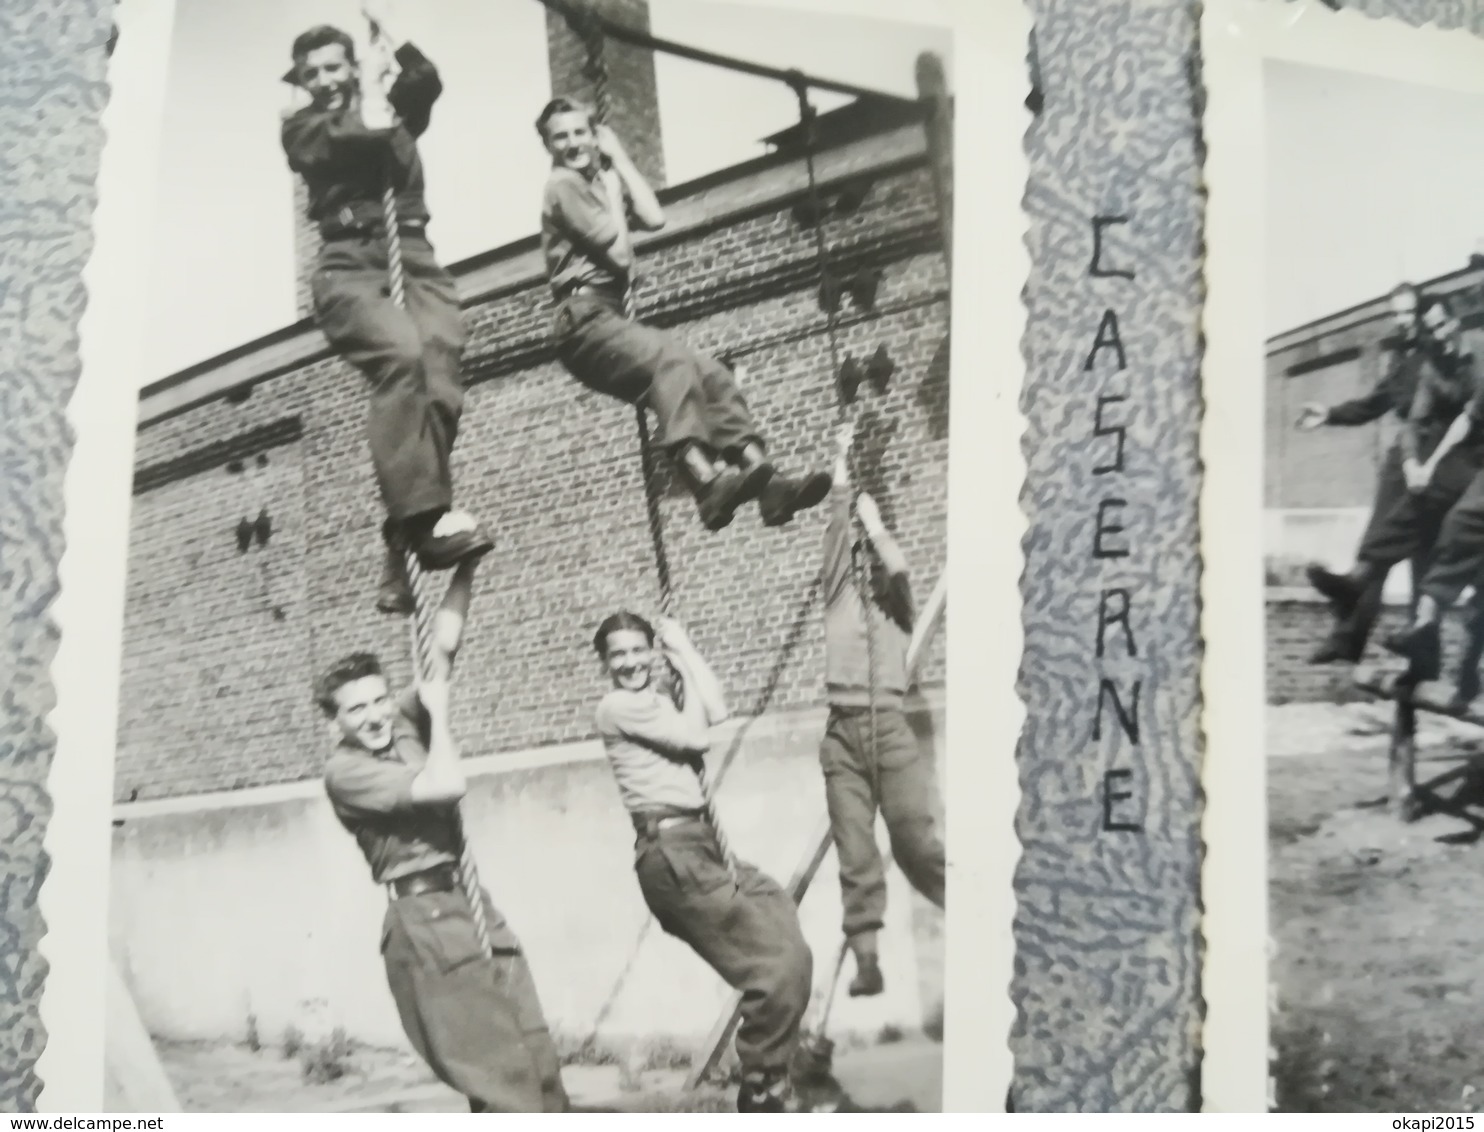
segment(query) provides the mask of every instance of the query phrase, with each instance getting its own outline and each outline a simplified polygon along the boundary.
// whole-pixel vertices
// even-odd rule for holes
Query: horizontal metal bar
[[[886,99],[901,102],[916,102],[914,99],[814,76],[798,70],[782,70],[738,58],[707,51],[665,39],[623,25],[599,13],[582,10],[580,3],[572,3],[567,0],[538,0],[546,7],[562,16],[576,27],[586,22],[601,30],[605,36],[635,46],[722,68],[784,83],[796,89],[801,87],[833,92],[859,98]]]

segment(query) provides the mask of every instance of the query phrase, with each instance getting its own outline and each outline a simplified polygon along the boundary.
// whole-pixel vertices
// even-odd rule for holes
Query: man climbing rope
[[[906,560],[870,495],[861,491],[855,503],[867,536],[854,541],[848,456],[854,429],[842,430],[823,556],[826,644],[826,686],[830,712],[820,753],[832,834],[839,860],[844,932],[857,966],[849,991],[852,996],[875,995],[884,989],[876,938],[883,925],[887,897],[884,867],[874,832],[877,809],[884,815],[894,858],[913,887],[938,907],[944,907],[945,859],[934,813],[935,778],[931,752],[919,742],[902,712],[907,686],[906,657],[915,617]],[[866,575],[862,588],[853,584],[858,569]]]
[[[1402,283],[1388,296],[1395,325],[1394,343],[1386,354],[1382,376],[1369,393],[1337,405],[1305,404],[1295,426],[1305,432],[1324,427],[1353,427],[1369,424],[1393,412],[1404,426],[1387,451],[1380,468],[1364,543],[1408,489],[1402,466],[1408,458],[1416,460],[1435,446],[1447,421],[1429,420],[1407,429],[1406,425],[1427,356],[1419,322],[1420,293],[1412,283]],[[1379,613],[1384,591],[1385,576],[1373,580],[1355,604],[1354,612],[1338,625],[1311,656],[1310,663],[1357,662],[1364,653],[1369,631]],[[1320,564],[1311,564],[1307,571],[1312,580],[1324,571]]]
[[[1368,590],[1382,583],[1391,567],[1405,559],[1433,551],[1435,543],[1457,540],[1461,526],[1470,528],[1484,508],[1484,489],[1476,495],[1467,491],[1484,464],[1484,431],[1477,423],[1484,420],[1484,340],[1472,332],[1465,332],[1446,298],[1434,297],[1424,302],[1421,319],[1428,338],[1428,365],[1424,368],[1404,432],[1402,470],[1409,490],[1367,532],[1351,571],[1339,575],[1318,567],[1310,570],[1311,582],[1330,602],[1336,621],[1336,634],[1348,623],[1363,642],[1374,619],[1374,610],[1367,617],[1364,602]],[[1421,654],[1411,676],[1431,680],[1434,665]]]
[[[372,464],[387,516],[384,532],[387,553],[376,605],[385,613],[407,614],[413,609],[401,549],[413,549],[426,570],[444,570],[492,548],[491,540],[469,513],[453,509],[449,457],[456,437],[464,396],[459,366],[467,338],[454,282],[437,260],[425,233],[429,215],[424,199],[424,175],[416,141],[429,127],[432,108],[442,89],[436,68],[413,44],[395,39],[386,21],[385,0],[368,0],[365,11],[375,36],[392,49],[401,73],[384,94],[380,74],[362,73],[351,36],[324,24],[305,31],[292,44],[293,66],[283,79],[307,92],[311,103],[285,118],[280,135],[290,169],[302,177],[308,191],[308,214],[324,238],[312,284],[316,320],[334,351],[364,373],[371,387],[367,428]],[[393,188],[407,307],[399,306],[388,285],[389,247],[384,197]]]
[[[389,986],[409,1042],[440,1079],[468,1098],[472,1112],[568,1111],[558,1059],[520,943],[484,891],[480,891],[493,954],[485,951],[458,874],[461,841],[456,809],[467,788],[449,723],[449,679],[467,615],[476,560],[468,557],[456,568],[435,622],[430,677],[393,699],[377,658],[367,652],[349,655],[332,666],[316,685],[316,700],[341,737],[326,767],[325,786],[337,818],[356,839],[378,885],[386,886],[389,899],[382,935],[382,948]]]
[[[728,367],[688,346],[681,338],[631,319],[627,310],[635,263],[630,224],[647,231],[661,229],[666,219],[656,196],[611,129],[595,125],[587,106],[559,97],[546,105],[535,123],[553,164],[543,199],[541,234],[551,290],[558,305],[554,337],[562,363],[579,382],[597,392],[652,409],[659,420],[659,441],[690,488],[705,528],[716,532],[729,524],[739,506],[756,497],[764,524],[785,525],[796,513],[822,502],[830,488],[829,477],[821,472],[794,478],[780,473],[768,457],[757,425]]]
[[[697,769],[710,745],[709,729],[729,716],[720,683],[679,624],[666,618],[656,628],[635,613],[619,612],[602,621],[592,642],[614,686],[599,703],[595,721],[622,799],[637,831],[635,871],[646,903],[662,930],[686,943],[742,996],[742,1019],[735,1045],[744,1076],[737,1100],[738,1112],[806,1111],[791,1078],[811,988],[813,957],[801,933],[796,906],[770,877],[734,858],[708,814],[707,798]]]

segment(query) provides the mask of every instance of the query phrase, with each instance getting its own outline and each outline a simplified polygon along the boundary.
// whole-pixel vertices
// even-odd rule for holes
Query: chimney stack
[[[301,320],[314,314],[310,283],[322,241],[317,226],[307,217],[308,201],[308,191],[302,177],[291,173],[293,185],[295,283],[296,319]]]
[[[608,38],[604,45],[611,118],[610,123],[640,171],[656,190],[666,184],[653,51]],[[549,63],[553,97],[566,96],[596,106],[596,91],[585,70],[588,56],[586,45],[556,10],[546,9]],[[648,0],[571,0],[616,23],[646,33],[650,31]]]

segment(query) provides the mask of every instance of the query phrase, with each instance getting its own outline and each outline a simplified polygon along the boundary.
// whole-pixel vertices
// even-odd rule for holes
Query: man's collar
[[[341,735],[336,748],[348,753],[361,755],[375,759],[386,759],[395,756],[397,737],[394,724],[391,738],[386,747],[379,751],[373,751],[365,747],[348,736]]]
[[[553,175],[564,174],[577,177],[589,183],[595,182],[600,179],[598,175],[601,171],[601,166],[596,163],[590,164],[586,170],[573,169],[553,157],[552,162]]]

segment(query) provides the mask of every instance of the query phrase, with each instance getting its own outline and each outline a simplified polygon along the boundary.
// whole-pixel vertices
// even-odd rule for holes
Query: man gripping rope
[[[341,737],[326,766],[325,787],[337,818],[356,839],[377,884],[386,886],[388,898],[381,945],[389,986],[409,1042],[441,1080],[468,1098],[473,1112],[567,1112],[558,1058],[521,945],[486,893],[482,894],[492,953],[485,952],[459,873],[461,843],[456,809],[467,788],[449,723],[449,678],[467,615],[476,558],[459,563],[435,620],[433,658],[429,679],[392,698],[377,658],[367,652],[347,656],[328,669],[316,687],[316,700]]]
[[[596,708],[595,721],[622,801],[636,829],[635,869],[643,898],[661,929],[685,943],[741,995],[741,1021],[735,1045],[743,1076],[736,1107],[742,1112],[858,1111],[825,1067],[810,1065],[801,1048],[801,1029],[810,994],[814,958],[802,934],[796,905],[774,880],[746,862],[735,859],[707,814],[707,799],[696,770],[711,745],[710,728],[729,717],[724,694],[715,674],[678,623],[667,619],[654,626],[636,614],[621,611],[608,616],[597,629],[592,642],[612,685]]]
[[[383,612],[405,614],[413,609],[401,550],[415,550],[424,569],[442,571],[491,549],[492,541],[469,514],[453,509],[449,461],[465,397],[459,369],[467,338],[454,281],[437,260],[425,231],[429,219],[417,141],[429,126],[433,105],[443,89],[436,68],[413,44],[394,40],[380,3],[367,2],[366,12],[375,34],[393,50],[400,72],[385,95],[377,76],[362,73],[351,36],[334,27],[319,25],[297,36],[292,48],[293,66],[283,79],[309,93],[310,104],[285,118],[280,135],[290,169],[302,177],[309,193],[308,215],[318,226],[324,242],[311,283],[317,322],[334,351],[362,372],[370,384],[367,432],[374,471],[387,516],[384,532],[388,552],[376,604]],[[394,187],[407,307],[399,307],[390,291],[383,191]]]
[[[847,459],[852,430],[843,433],[825,538],[822,572],[826,636],[826,686],[830,712],[820,752],[832,835],[838,853],[845,937],[857,964],[850,995],[876,995],[884,989],[876,938],[883,925],[887,896],[883,862],[876,842],[875,823],[878,808],[886,820],[893,856],[912,886],[939,908],[944,908],[945,858],[933,808],[935,789],[933,759],[914,734],[902,710],[908,683],[906,660],[914,617],[906,560],[869,494],[860,493],[857,505],[867,538],[852,540],[851,493]],[[865,571],[866,605],[855,583],[855,570]],[[876,739],[872,743],[872,704]]]
[[[831,484],[827,474],[816,473],[796,478],[781,474],[767,456],[759,429],[728,368],[669,333],[629,318],[625,302],[633,282],[635,260],[630,224],[645,230],[659,230],[666,221],[660,203],[610,128],[595,125],[588,107],[560,97],[548,103],[535,123],[553,163],[543,199],[541,234],[551,290],[558,305],[554,338],[563,364],[580,383],[596,391],[656,412],[660,442],[689,486],[704,526],[714,532],[729,525],[738,507],[756,497],[764,524],[777,527],[826,498]]]

